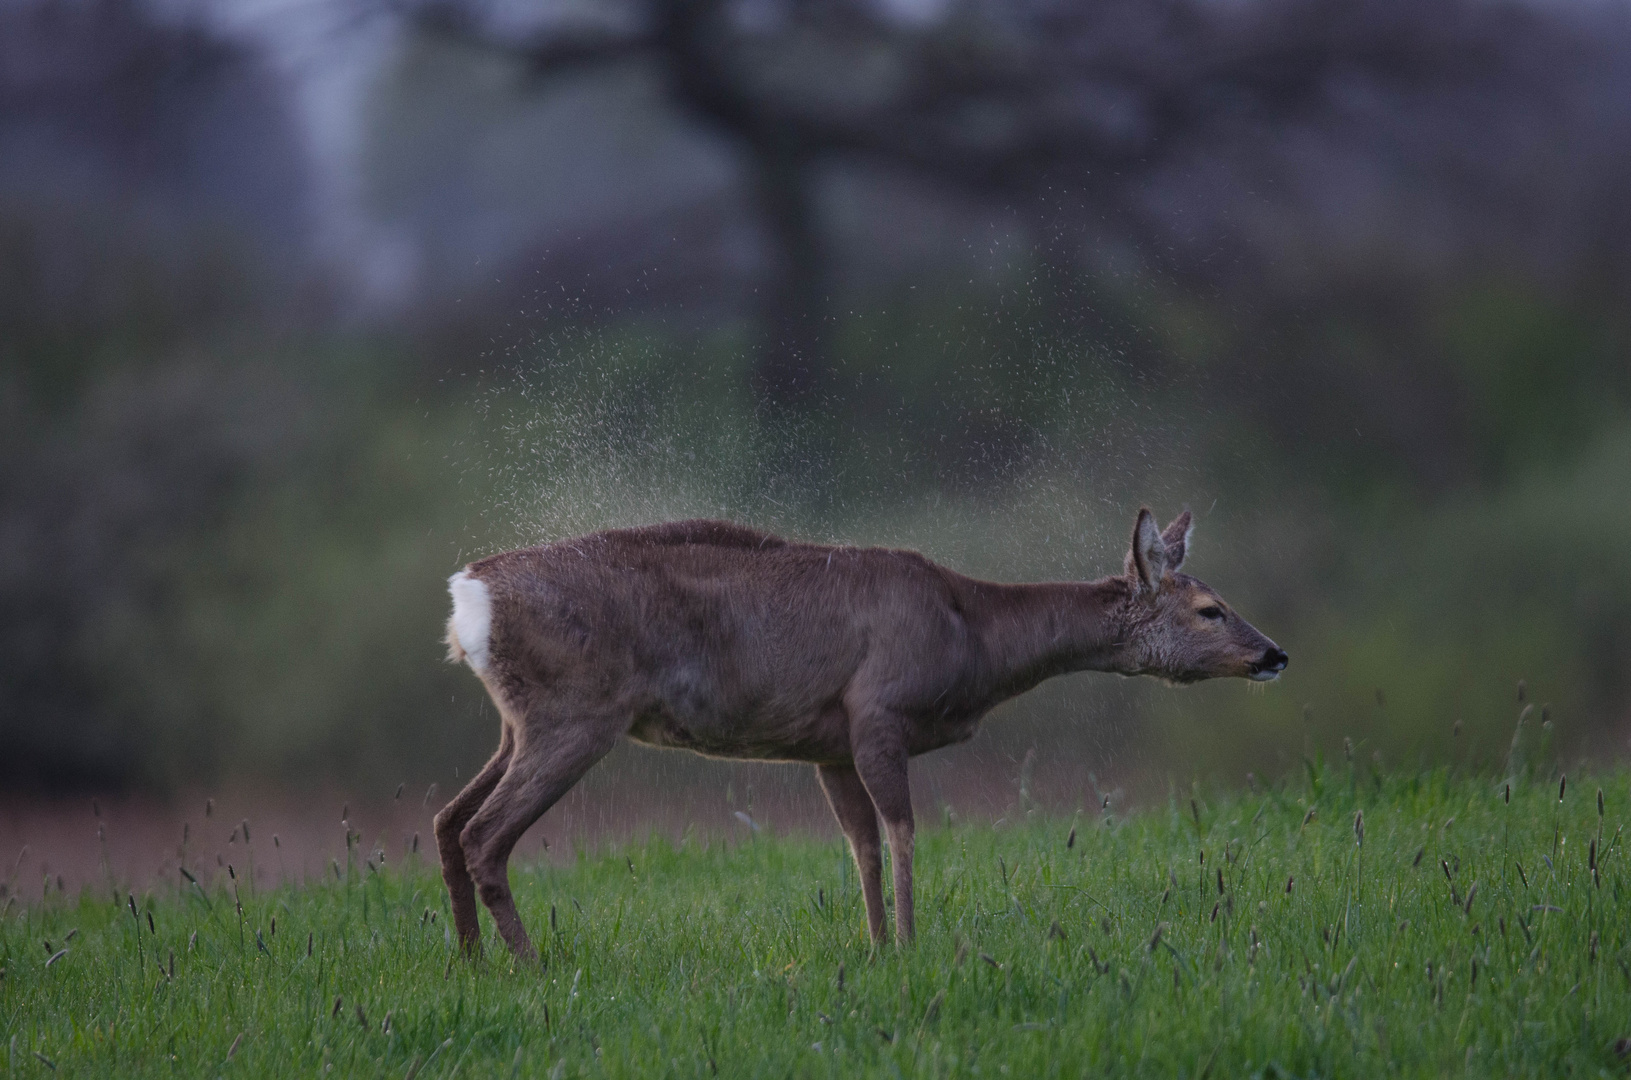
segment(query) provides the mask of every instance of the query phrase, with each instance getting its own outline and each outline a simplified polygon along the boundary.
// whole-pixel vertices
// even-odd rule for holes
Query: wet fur
[[[472,948],[478,935],[472,889],[478,889],[511,949],[527,955],[532,948],[509,894],[506,865],[514,840],[620,738],[721,757],[804,762],[814,765],[860,865],[870,930],[875,940],[884,934],[877,820],[881,815],[895,851],[896,935],[910,939],[912,824],[906,762],[912,756],[968,739],[991,707],[1055,675],[1086,669],[1155,675],[1175,681],[1248,673],[1275,646],[1236,615],[1225,630],[1193,615],[1195,604],[1217,599],[1201,581],[1174,572],[1187,552],[1188,514],[1159,537],[1141,513],[1127,573],[1087,583],[1008,585],[969,579],[910,551],[796,543],[727,522],[693,521],[605,532],[481,559],[453,578],[455,598],[479,583],[491,604],[485,668],[476,668],[502,714],[502,743],[492,762],[437,818],[437,837],[461,942]],[[475,656],[456,609],[449,636],[450,652]]]

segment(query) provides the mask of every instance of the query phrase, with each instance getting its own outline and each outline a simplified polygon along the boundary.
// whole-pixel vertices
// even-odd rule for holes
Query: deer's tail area
[[[490,661],[491,597],[488,585],[465,569],[449,577],[449,586],[453,607],[447,626],[448,659],[452,662],[466,661],[477,673],[484,673]]]

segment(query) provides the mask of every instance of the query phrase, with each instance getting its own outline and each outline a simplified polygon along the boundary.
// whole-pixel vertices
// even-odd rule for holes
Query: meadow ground
[[[513,964],[490,933],[481,960],[456,957],[435,866],[413,861],[384,867],[363,847],[323,883],[256,891],[227,875],[134,898],[110,885],[72,900],[0,901],[0,1061],[12,1076],[738,1076],[1104,1076],[1625,1075],[1631,1060],[1631,877],[1621,825],[1631,816],[1631,772],[1572,778],[1508,782],[1447,774],[1387,775],[1311,763],[1306,775],[1260,794],[1190,799],[1128,816],[1032,814],[992,825],[922,822],[917,860],[919,942],[911,949],[868,947],[854,872],[839,841],[761,838],[738,844],[651,840],[513,874],[521,909],[543,950],[543,966]]]

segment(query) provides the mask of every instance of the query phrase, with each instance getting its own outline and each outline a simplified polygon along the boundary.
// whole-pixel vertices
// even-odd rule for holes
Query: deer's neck
[[[966,608],[967,619],[981,646],[981,684],[993,703],[1023,692],[1056,675],[1083,670],[1111,670],[1121,632],[1117,612],[1125,595],[1125,585],[1120,579],[1108,578],[1093,582],[1002,585],[982,583]]]

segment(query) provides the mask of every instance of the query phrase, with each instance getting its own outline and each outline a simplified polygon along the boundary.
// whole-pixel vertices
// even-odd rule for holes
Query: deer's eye
[[[1220,621],[1224,620],[1224,611],[1218,606],[1214,605],[1210,605],[1197,610],[1196,614],[1205,619]]]

